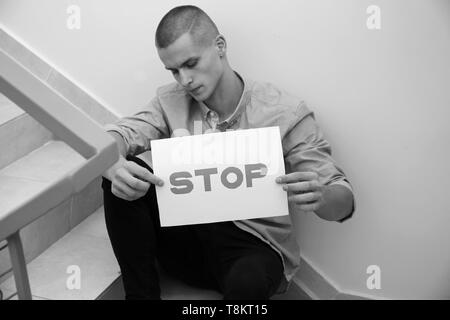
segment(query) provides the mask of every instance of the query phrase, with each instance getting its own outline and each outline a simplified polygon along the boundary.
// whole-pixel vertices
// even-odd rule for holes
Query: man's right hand
[[[111,172],[112,192],[115,196],[128,201],[133,201],[142,198],[147,192],[151,184],[161,186],[165,183],[161,179],[153,174],[145,168],[131,161],[126,161],[123,157]]]

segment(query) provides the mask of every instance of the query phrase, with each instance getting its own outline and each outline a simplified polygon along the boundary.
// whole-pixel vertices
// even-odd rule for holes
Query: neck
[[[235,110],[240,100],[243,93],[244,86],[242,82],[232,69],[228,67],[219,81],[218,85],[214,93],[204,103],[212,110],[216,111],[219,116],[221,121],[224,120],[232,114]]]

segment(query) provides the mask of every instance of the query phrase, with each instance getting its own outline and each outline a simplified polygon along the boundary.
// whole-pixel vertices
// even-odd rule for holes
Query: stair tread
[[[50,185],[82,164],[85,160],[84,158],[62,141],[51,141],[41,147],[0,170],[0,204],[0,220],[11,212],[21,204],[25,200],[32,198]]]
[[[43,182],[52,182],[56,180],[82,164],[85,160],[84,158],[64,142],[54,140],[47,143],[41,147],[33,151],[4,168],[0,169],[0,175],[18,177]]]
[[[49,185],[46,183],[19,178],[17,177],[3,176],[0,174],[0,223],[1,223],[3,219],[17,208],[24,200],[28,199],[33,198],[37,195]]]
[[[2,101],[1,94],[0,96],[0,151],[0,169],[1,169],[13,163],[17,160],[25,156],[31,152],[39,148],[52,139],[52,133],[49,131],[33,118],[11,102]]]
[[[15,105],[0,94],[0,125],[4,124],[11,120],[12,120],[25,113],[23,110]]]

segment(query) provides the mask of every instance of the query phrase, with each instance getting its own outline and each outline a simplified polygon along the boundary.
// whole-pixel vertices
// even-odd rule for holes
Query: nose
[[[180,82],[183,87],[189,87],[189,85],[193,82],[192,77],[189,73],[183,70],[180,70]]]

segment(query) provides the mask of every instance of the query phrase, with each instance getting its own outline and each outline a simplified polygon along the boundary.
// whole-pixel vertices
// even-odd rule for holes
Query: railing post
[[[19,230],[11,235],[7,238],[10,257],[14,275],[17,293],[20,300],[32,300],[32,297],[29,282],[26,263],[22,243],[20,237]]]

